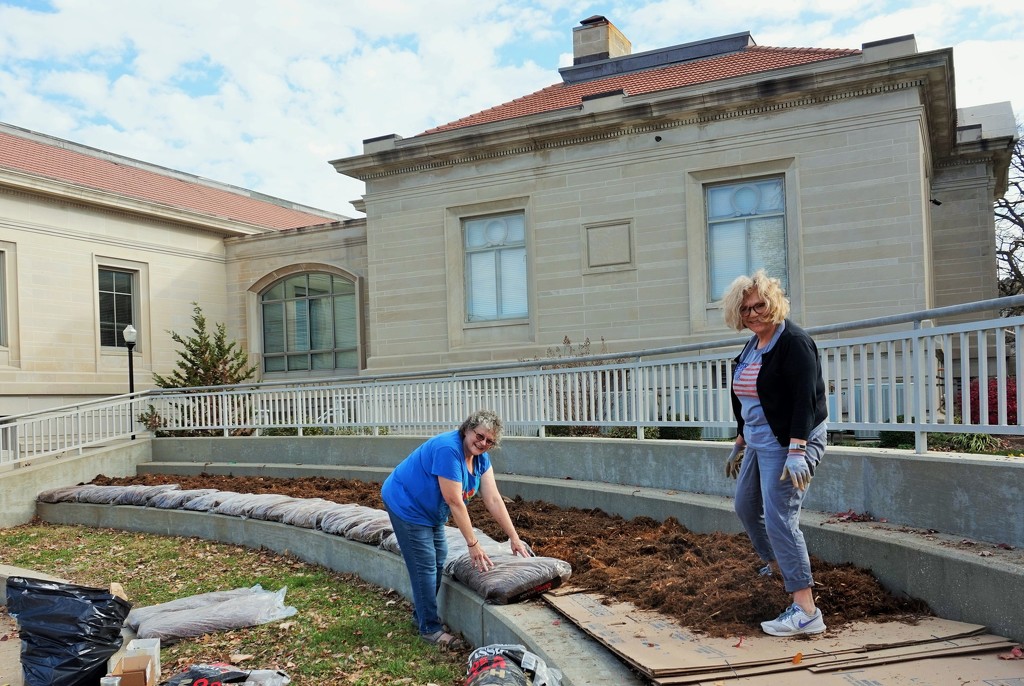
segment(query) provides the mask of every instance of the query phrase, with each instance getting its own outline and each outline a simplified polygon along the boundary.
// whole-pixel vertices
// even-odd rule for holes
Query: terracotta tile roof
[[[637,95],[704,83],[859,54],[860,49],[785,48],[750,46],[738,52],[572,84],[559,83],[525,96],[489,109],[428,130],[419,135],[452,130],[474,125],[495,122],[580,105],[584,96],[624,89],[627,95]]]
[[[27,131],[23,137],[10,126],[0,131],[0,167],[181,210],[244,223],[267,229],[287,229],[339,221],[340,216],[332,213],[319,214],[312,208],[293,207],[286,201],[275,201],[267,196],[248,195],[246,190],[203,180],[189,175],[160,168]]]

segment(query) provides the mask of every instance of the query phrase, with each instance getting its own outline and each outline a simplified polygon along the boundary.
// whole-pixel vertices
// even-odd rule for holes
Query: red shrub
[[[998,380],[992,377],[988,381],[988,424],[998,424],[999,419],[998,388]],[[1015,377],[1008,377],[1006,383],[1007,420],[1010,425],[1017,424],[1017,412],[1016,381]],[[980,381],[976,378],[971,380],[970,391],[971,414],[970,422],[975,424],[979,423],[980,409]]]

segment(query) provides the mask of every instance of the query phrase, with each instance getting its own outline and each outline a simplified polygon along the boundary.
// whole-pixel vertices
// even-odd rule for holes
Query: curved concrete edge
[[[82,503],[37,503],[37,516],[50,523],[117,529],[157,534],[199,538],[288,554],[338,572],[355,574],[369,583],[398,592],[407,598],[411,597],[408,575],[401,557],[371,545],[363,544],[323,532],[279,523],[194,511]],[[498,643],[521,643],[545,660],[548,665],[563,671],[563,686],[598,686],[612,683],[624,686],[641,686],[648,683],[569,621],[559,621],[560,615],[539,600],[508,606],[487,605],[476,593],[446,576],[438,600],[445,622],[476,646]]]
[[[800,522],[810,553],[830,563],[851,563],[870,570],[890,592],[924,600],[942,618],[984,625],[995,632],[1024,642],[1024,616],[1015,612],[1006,598],[1024,597],[1024,552],[999,550],[990,545],[984,548],[992,556],[980,557],[979,551],[965,552],[950,546],[961,539],[935,534],[929,538],[878,522],[837,523],[827,513],[804,510]],[[496,478],[503,495],[588,510],[596,509],[628,519],[645,516],[662,521],[672,516],[694,533],[742,533],[731,497],[578,480],[498,474]],[[140,463],[139,473],[203,473],[244,476],[292,477],[313,475],[381,482],[391,470],[375,467],[205,463],[188,466],[178,463]]]

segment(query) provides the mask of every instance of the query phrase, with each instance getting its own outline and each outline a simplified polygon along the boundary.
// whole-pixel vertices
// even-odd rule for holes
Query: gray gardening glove
[[[787,478],[791,480],[794,487],[802,491],[807,488],[812,478],[810,467],[807,460],[804,452],[795,452],[791,451],[788,454],[785,465],[779,480],[784,482]]]
[[[725,467],[725,473],[727,477],[737,479],[745,452],[745,445],[734,443]]]

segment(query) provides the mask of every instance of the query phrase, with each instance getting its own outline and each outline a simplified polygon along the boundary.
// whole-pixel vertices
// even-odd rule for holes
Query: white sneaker
[[[761,623],[762,630],[766,633],[775,636],[785,637],[823,633],[826,629],[820,608],[816,608],[814,615],[807,614],[795,603],[780,614],[778,618]]]

